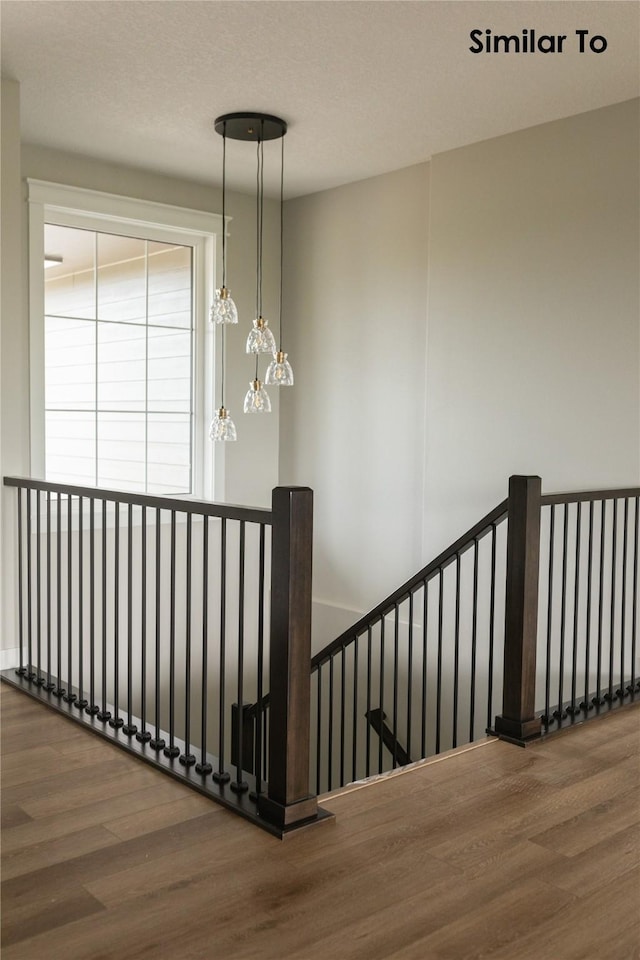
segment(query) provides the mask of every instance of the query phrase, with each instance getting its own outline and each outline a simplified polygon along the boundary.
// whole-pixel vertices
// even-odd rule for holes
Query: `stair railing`
[[[511,476],[508,498],[423,569],[312,658],[312,782],[319,793],[473,741],[489,733],[522,745],[568,724],[598,716],[638,699],[640,689],[637,638],[640,598],[639,559],[640,487],[542,495],[540,477]]]
[[[637,640],[640,595],[639,564],[640,487],[542,495],[540,477],[511,477],[509,491],[509,528],[507,570],[507,605],[504,662],[504,696],[502,712],[495,720],[495,733],[522,744],[552,730],[606,713],[615,707],[634,701],[640,691]]]
[[[18,669],[3,672],[1,678],[279,836],[331,816],[317,805],[318,793],[474,741],[489,731],[522,745],[560,727],[602,714],[639,698],[638,660],[640,488],[542,495],[540,477],[510,477],[509,497],[391,595],[311,659],[312,490],[294,487],[274,489],[271,511],[11,478],[4,481],[17,495],[15,515]]]
[[[306,487],[275,488],[270,510],[61,484],[22,478],[4,478],[5,486],[16,490],[15,512],[18,669],[2,671],[2,679],[278,836],[329,817],[309,790],[310,634],[313,493]],[[271,709],[257,718],[255,733],[262,747],[249,769],[245,768],[247,726],[240,720],[247,702],[260,701],[265,689],[270,691]]]
[[[483,734],[492,721],[501,696],[501,660],[503,640],[507,501],[502,502],[430,563],[312,658],[312,758],[311,781],[318,793],[400,766],[409,758],[420,759],[466,743]]]

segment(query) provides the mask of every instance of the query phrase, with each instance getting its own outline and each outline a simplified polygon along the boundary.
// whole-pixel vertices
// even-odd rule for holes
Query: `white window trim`
[[[217,242],[223,228],[222,215],[27,178],[29,220],[30,419],[31,476],[45,478],[44,324],[44,223],[104,231],[129,236],[141,229],[150,240],[190,245],[193,249],[194,285],[194,334],[192,472],[192,495],[198,498],[224,500],[224,450],[215,448],[208,440],[208,425],[214,409],[214,373],[217,363],[214,329],[208,321],[208,308],[212,300],[215,278],[221,271],[221,244]]]

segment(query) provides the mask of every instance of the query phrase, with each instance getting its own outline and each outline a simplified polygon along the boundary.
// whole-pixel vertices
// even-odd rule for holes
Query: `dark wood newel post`
[[[259,812],[267,820],[285,829],[308,824],[329,817],[328,813],[319,809],[315,795],[310,795],[309,782],[311,659],[312,549],[313,525],[313,491],[306,487],[278,487],[273,490],[272,503],[271,626],[270,631],[270,703],[268,793],[259,797]]]
[[[541,478],[536,476],[511,476],[509,482],[505,626],[503,697],[503,713],[495,720],[495,733],[507,739],[523,742],[541,735],[541,722],[535,715],[536,660],[538,613],[538,594],[540,543]]]

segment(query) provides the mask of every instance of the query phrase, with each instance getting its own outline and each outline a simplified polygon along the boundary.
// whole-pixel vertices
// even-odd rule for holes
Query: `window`
[[[213,452],[205,440],[213,393],[213,337],[206,319],[213,277],[214,240],[222,219],[213,215],[38,182],[29,181],[30,227],[32,366],[32,472],[53,481],[162,494],[213,496]]]
[[[50,480],[138,491],[191,494],[193,369],[192,248],[46,223],[44,232],[45,258],[54,265],[45,270],[45,431],[46,477]]]

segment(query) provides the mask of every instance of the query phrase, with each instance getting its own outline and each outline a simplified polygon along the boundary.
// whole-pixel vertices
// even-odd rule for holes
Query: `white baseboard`
[[[0,670],[6,670],[19,665],[19,648],[16,648],[0,650]]]

